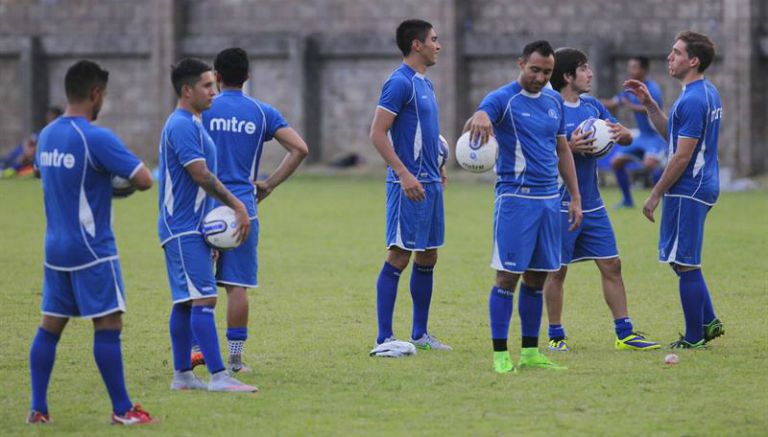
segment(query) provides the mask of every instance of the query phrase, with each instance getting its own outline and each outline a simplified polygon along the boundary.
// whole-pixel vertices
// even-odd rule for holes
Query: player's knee
[[[93,319],[94,329],[97,330],[122,330],[122,312],[117,312],[101,317],[95,318]]]
[[[192,306],[202,306],[215,307],[217,300],[218,299],[214,296],[215,297],[208,297],[204,298],[196,299],[192,302]]]
[[[514,290],[516,286],[519,276],[520,275],[512,273],[501,271],[497,271],[495,286],[502,289],[507,290]]]
[[[419,265],[426,266],[432,266],[436,265],[438,257],[437,250],[435,249],[430,249],[423,252],[417,252],[414,256],[414,262]]]
[[[536,289],[542,289],[546,280],[547,276],[547,272],[527,271],[523,274],[523,282],[529,287]]]
[[[618,157],[611,159],[611,167],[615,170],[621,170],[624,166],[624,160]]]
[[[551,281],[558,284],[562,284],[565,280],[567,273],[567,268],[568,267],[564,266],[559,270],[554,272],[550,272],[547,276],[547,281]]]
[[[393,247],[388,251],[387,256],[387,263],[388,263],[397,269],[402,271],[406,268],[409,262],[411,253],[408,251],[399,248]]]
[[[615,258],[607,259],[599,261],[599,267],[603,275],[610,278],[619,277],[621,276],[621,263],[620,258]]]

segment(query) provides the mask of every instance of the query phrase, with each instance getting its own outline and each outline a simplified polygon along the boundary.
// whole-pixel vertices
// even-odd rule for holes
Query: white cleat
[[[446,344],[442,343],[434,337],[429,335],[425,333],[417,340],[412,338],[410,341],[416,348],[424,350],[453,350],[452,347]]]
[[[172,390],[208,390],[208,384],[199,378],[190,370],[190,371],[179,372],[175,371],[171,385]]]
[[[210,382],[207,387],[208,391],[221,392],[258,392],[258,387],[245,384],[230,376],[227,371],[221,371],[211,376]]]
[[[416,354],[416,349],[414,345],[408,342],[400,341],[393,337],[385,339],[382,343],[377,345],[369,352],[369,356],[374,357],[384,357],[397,358]]]

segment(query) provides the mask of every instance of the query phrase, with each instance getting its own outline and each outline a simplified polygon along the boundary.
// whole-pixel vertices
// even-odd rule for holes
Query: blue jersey
[[[535,95],[526,91],[515,81],[492,92],[485,97],[478,108],[488,114],[492,122],[496,139],[499,144],[499,157],[496,164],[497,180],[497,187],[504,185],[521,195],[539,197],[557,196],[558,190],[558,174],[557,137],[566,135],[563,113],[563,98],[555,91],[545,88]]]
[[[668,194],[689,197],[710,205],[715,203],[719,194],[718,138],[722,113],[722,106],[718,90],[712,83],[704,78],[686,85],[681,94],[670,110],[668,127],[669,155],[675,153],[680,138],[693,138],[698,139],[693,155],[684,172],[670,188]]]
[[[597,165],[598,158],[579,153],[573,154],[579,189],[581,195],[583,212],[590,212],[603,208],[604,204],[598,188]],[[589,118],[596,118],[613,122],[618,122],[605,107],[593,96],[582,95],[576,103],[564,102],[564,115],[566,131],[569,141],[572,133],[580,123]],[[560,188],[562,205],[566,210],[571,198],[564,184]]]
[[[402,64],[398,69],[393,72],[384,84],[378,106],[396,116],[389,133],[396,153],[407,169],[412,174],[421,182],[440,182],[439,160],[440,140],[439,118],[438,107],[433,85],[424,75],[416,72],[406,64]],[[398,181],[397,175],[388,167],[388,182]]]
[[[264,142],[271,140],[279,129],[288,126],[287,122],[275,108],[245,95],[239,90],[225,90],[214,98],[211,108],[202,114],[203,124],[216,145],[217,176],[226,187],[245,204],[251,218],[256,218],[256,206],[253,183],[256,179]]]
[[[168,118],[161,134],[159,158],[159,211],[158,228],[161,245],[174,238],[184,235],[200,233],[201,224],[205,214],[211,205],[211,201],[201,187],[197,185],[186,170],[186,166],[195,161],[204,161],[211,172],[216,173],[216,149],[213,141],[197,118],[191,113],[183,109],[176,109]]]
[[[634,111],[633,110],[636,122],[636,126],[639,131],[641,136],[651,135],[652,136],[658,136],[659,134],[656,130],[645,111]],[[663,97],[661,87],[654,80],[646,80],[644,82],[648,89],[652,98],[658,103],[659,108],[663,108]],[[628,91],[624,91],[615,97],[618,99],[625,99],[636,105],[640,105],[640,102],[634,94]]]
[[[83,117],[72,117],[62,116],[45,127],[39,136],[35,160],[41,176],[47,225],[45,243],[45,265],[51,269],[69,271],[82,269],[117,258],[117,249],[111,225],[112,188],[111,179],[114,175],[129,179],[140,169],[141,161],[108,129],[93,125]]]

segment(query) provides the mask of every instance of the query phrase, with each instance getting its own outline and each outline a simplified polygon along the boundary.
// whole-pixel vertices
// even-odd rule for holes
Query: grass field
[[[516,435],[764,435],[768,430],[768,316],[768,195],[764,192],[724,194],[708,218],[704,259],[706,275],[718,315],[726,325],[727,335],[714,341],[710,350],[680,353],[681,363],[673,368],[662,363],[666,351],[639,353],[614,351],[611,315],[603,302],[596,266],[584,263],[571,268],[566,286],[565,324],[575,350],[555,358],[571,368],[565,372],[530,371],[504,376],[492,373],[487,300],[494,273],[490,269],[492,186],[454,183],[446,190],[447,245],[440,251],[429,331],[456,348],[450,353],[426,352],[401,360],[372,359],[367,355],[375,336],[375,279],[383,261],[384,185],[379,179],[303,176],[279,188],[261,207],[260,288],[252,293],[251,334],[245,356],[256,372],[241,379],[260,386],[260,394],[246,395],[171,392],[168,387],[172,370],[167,320],[171,309],[162,254],[156,235],[156,190],[115,202],[115,224],[129,304],[122,338],[129,392],[161,421],[157,424],[131,431],[132,435]],[[89,321],[72,321],[60,343],[48,400],[55,423],[49,427],[29,427],[23,424],[29,405],[28,347],[38,324],[45,222],[39,184],[34,180],[0,181],[0,375],[0,435],[114,435],[125,431],[108,426],[110,403],[91,355],[92,329]],[[675,275],[656,261],[657,225],[649,224],[637,209],[611,212],[622,256],[631,314],[636,328],[667,344],[684,328]],[[404,339],[410,332],[409,274],[402,275],[394,333]],[[515,310],[510,334],[513,357],[518,356],[519,320]],[[217,324],[223,340],[225,305],[218,305]],[[618,193],[606,189],[607,204],[615,203]]]

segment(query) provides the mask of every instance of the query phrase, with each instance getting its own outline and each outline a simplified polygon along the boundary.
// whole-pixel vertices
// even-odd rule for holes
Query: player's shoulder
[[[554,100],[558,105],[562,106],[564,101],[564,100],[560,94],[560,93],[552,89],[546,87],[541,90],[542,97],[543,96],[548,99]]]

